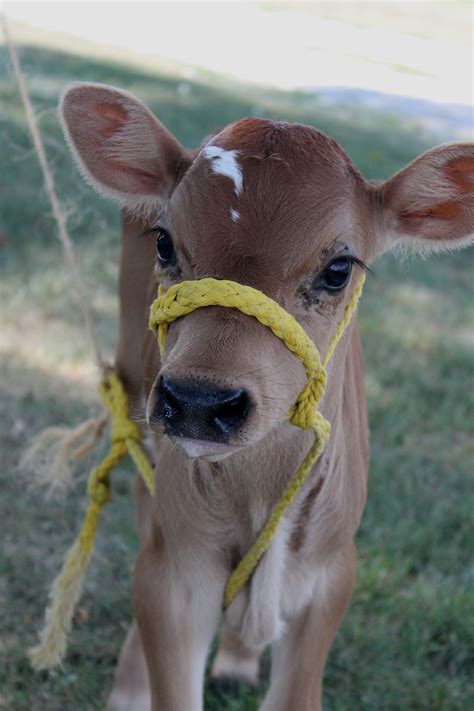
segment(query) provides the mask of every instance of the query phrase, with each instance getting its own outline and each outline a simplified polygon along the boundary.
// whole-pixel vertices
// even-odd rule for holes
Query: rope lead
[[[128,452],[143,478],[150,494],[154,496],[154,479],[152,467],[141,445],[141,432],[138,426],[129,418],[127,396],[115,371],[109,370],[100,384],[99,390],[105,405],[110,415],[111,427],[111,448],[101,463],[90,472],[87,488],[89,503],[79,535],[67,554],[60,573],[54,582],[50,594],[50,602],[45,615],[45,625],[40,637],[40,644],[29,651],[32,666],[38,670],[46,668],[50,669],[60,664],[65,654],[68,634],[70,630],[75,608],[80,596],[93,549],[98,522],[103,508],[111,499],[109,476],[111,472]]]

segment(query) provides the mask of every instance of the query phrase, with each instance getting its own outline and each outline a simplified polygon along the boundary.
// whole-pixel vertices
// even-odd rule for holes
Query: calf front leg
[[[151,704],[147,669],[137,626],[135,621],[133,621],[122,647],[115,675],[114,686],[107,705],[107,711],[150,711]],[[152,499],[141,477],[137,474],[134,481],[135,518],[142,546],[147,541],[150,534]]]
[[[151,704],[147,669],[136,623],[133,621],[122,648],[116,673],[114,687],[106,707],[106,711],[150,711]]]
[[[167,553],[160,531],[155,530],[138,557],[135,573],[134,588],[134,608],[149,674],[153,711],[201,711],[203,707],[203,679],[206,660],[211,642],[219,622],[225,576],[216,574],[217,567],[215,562],[198,555],[188,557],[188,563],[180,569]]]
[[[321,707],[322,681],[325,664],[332,641],[341,622],[350,600],[355,579],[356,553],[354,543],[339,554],[316,582],[314,596],[309,605],[289,621],[285,635],[272,646],[272,662],[271,685],[261,711],[319,711]]]

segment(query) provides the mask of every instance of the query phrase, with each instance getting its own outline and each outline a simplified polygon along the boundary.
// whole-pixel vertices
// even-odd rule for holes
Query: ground
[[[328,710],[434,709],[438,711],[473,708],[474,602],[472,592],[473,493],[472,396],[472,250],[398,263],[393,256],[380,260],[369,277],[360,308],[360,322],[366,359],[372,458],[368,503],[357,539],[359,551],[358,582],[349,612],[332,648],[325,679],[325,703]],[[0,46],[0,428],[1,521],[4,541],[0,556],[0,708],[16,711],[35,709],[88,711],[101,708],[111,686],[114,664],[131,615],[130,583],[137,543],[132,520],[130,490],[132,467],[121,467],[113,479],[114,500],[101,520],[97,548],[77,614],[63,670],[53,674],[31,672],[25,650],[36,641],[50,584],[79,526],[85,503],[84,483],[87,467],[98,461],[98,451],[77,469],[77,484],[63,501],[45,501],[18,469],[18,458],[30,436],[51,424],[71,425],[100,410],[94,370],[42,183],[5,53]],[[222,81],[206,72],[187,80],[98,58],[31,45],[21,47],[20,53],[58,187],[74,239],[102,342],[112,354],[117,326],[118,211],[100,199],[81,180],[65,148],[54,111],[59,92],[73,79],[102,81],[130,89],[142,98],[186,145],[195,146],[211,129],[247,114],[283,118],[317,125],[342,143],[366,177],[383,179],[440,139],[412,120],[359,108],[328,106],[305,92],[279,92]],[[268,677],[268,660],[259,688],[206,686],[206,710],[256,710]]]

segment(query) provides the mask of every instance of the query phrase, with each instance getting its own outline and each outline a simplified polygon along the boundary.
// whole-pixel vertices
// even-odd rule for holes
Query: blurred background
[[[81,179],[66,149],[55,113],[59,94],[69,82],[77,80],[104,82],[125,88],[139,96],[186,146],[193,147],[211,130],[243,116],[262,116],[313,124],[340,142],[367,178],[385,179],[429,147],[446,141],[472,140],[472,4],[468,2],[195,3],[5,2],[2,8],[7,15],[89,293],[101,341],[112,355],[117,331],[118,209],[98,197]],[[474,707],[474,643],[472,474],[473,466],[473,249],[401,262],[388,255],[374,265],[359,312],[366,359],[372,457],[368,504],[358,536],[360,558],[358,582],[350,610],[333,647],[326,672],[325,709],[466,709]],[[99,456],[98,451],[78,468],[75,489],[61,501],[44,501],[18,474],[17,460],[29,437],[49,425],[72,425],[100,411],[95,371],[56,236],[55,226],[3,39],[0,35],[0,463],[3,545],[0,558],[0,709],[100,709],[112,683],[117,654],[131,616],[130,580],[137,546],[130,498],[131,467],[123,467],[113,475],[114,502],[103,515],[94,559],[77,615],[63,672],[34,675],[24,654],[42,623],[48,589],[79,526],[85,502],[84,485],[87,469]],[[240,685],[224,688],[206,684],[206,710],[256,710],[265,690],[270,660],[266,657],[261,685],[256,690]]]

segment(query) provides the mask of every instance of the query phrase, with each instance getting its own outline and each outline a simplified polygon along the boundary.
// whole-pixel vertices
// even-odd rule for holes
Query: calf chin
[[[240,447],[233,447],[220,443],[216,443],[205,440],[191,439],[180,437],[171,437],[172,441],[186,453],[190,458],[194,459],[201,458],[209,462],[218,462],[227,458],[238,451]]]

